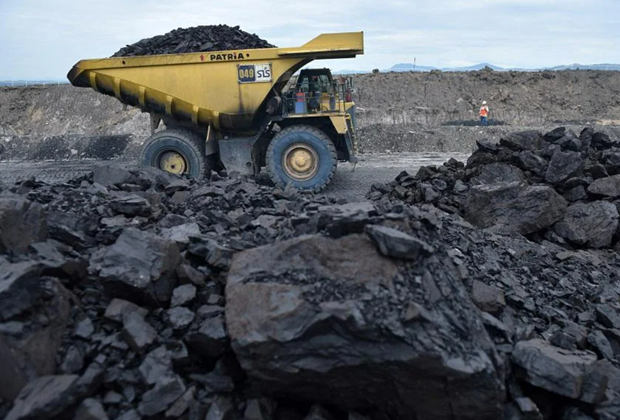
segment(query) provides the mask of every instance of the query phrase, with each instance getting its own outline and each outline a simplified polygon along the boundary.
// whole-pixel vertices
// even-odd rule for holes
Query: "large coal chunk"
[[[590,194],[598,196],[602,196],[611,198],[615,198],[620,197],[620,175],[611,176],[602,178],[596,180],[591,184],[589,186],[587,190]]]
[[[71,294],[55,279],[39,279],[39,266],[29,262],[10,264],[0,264],[0,307],[3,315],[0,334],[0,399],[13,399],[29,381],[40,375],[50,375],[56,371],[56,355],[69,320]]]
[[[555,224],[554,231],[560,236],[577,245],[586,245],[593,248],[599,248],[611,246],[613,236],[618,226],[618,220],[619,216],[617,207],[612,203],[601,201],[586,203],[577,203],[572,205],[566,210],[566,214],[562,220]]]
[[[47,227],[44,208],[39,204],[32,202],[24,198],[16,196],[4,196],[0,198],[0,253],[14,252],[16,253],[25,252],[28,246],[33,243],[46,240],[47,238]]]
[[[539,131],[532,130],[530,131],[516,132],[507,134],[501,138],[499,144],[514,151],[531,150],[537,150],[541,148],[543,144],[543,137]]]
[[[413,265],[382,256],[368,238],[361,235],[350,235],[336,239],[314,236],[306,236],[241,252],[234,256],[226,287],[226,319],[233,349],[253,384],[264,392],[333,404],[351,409],[378,409],[395,418],[438,419],[498,419],[503,395],[502,382],[492,360],[496,360],[493,345],[451,262],[436,253]]]
[[[518,342],[512,355],[513,362],[523,370],[523,376],[526,381],[533,385],[547,390],[557,394],[575,399],[579,399],[584,393],[584,383],[588,374],[588,367],[596,362],[597,358],[595,354],[587,351],[569,351],[555,347],[541,339],[533,339],[533,340]]]
[[[527,150],[519,153],[518,156],[518,163],[520,168],[525,171],[528,171],[533,174],[539,176],[543,176],[547,168],[548,162],[542,157],[531,151]]]
[[[39,286],[42,267],[40,264],[32,262],[10,263],[7,262],[0,265],[0,321],[5,321],[30,309],[36,302],[42,292]]]
[[[471,223],[482,228],[486,228],[496,225],[501,225],[509,230],[524,234],[530,234],[549,227],[562,218],[567,207],[567,201],[548,186],[529,186],[524,183],[512,182],[487,185],[480,185],[472,187],[467,196],[464,206],[465,218]]]
[[[559,149],[557,149],[553,154],[546,171],[545,178],[548,183],[555,184],[560,184],[572,177],[577,176],[581,173],[585,165],[585,161],[579,152],[570,151],[564,152]]]
[[[245,32],[237,26],[217,25],[209,26],[206,25],[188,28],[180,28],[164,34],[141,40],[134,44],[128,45],[115,53],[112,57],[132,56],[197,52],[266,48],[273,48],[274,46],[256,35]]]
[[[416,260],[422,256],[430,254],[434,252],[433,248],[426,243],[408,234],[386,226],[368,225],[365,230],[367,234],[375,244],[383,255],[401,259]]]
[[[139,413],[144,416],[152,416],[161,412],[169,408],[178,398],[182,396],[186,389],[182,379],[175,375],[171,376],[164,375],[159,377],[156,382],[154,388],[143,394],[142,399],[138,408]]]
[[[73,247],[77,250],[82,251],[94,243],[93,238],[89,237],[87,233],[88,227],[85,219],[75,217],[75,215],[69,213],[56,211],[47,211],[47,225],[49,236],[53,239],[65,244]]]
[[[47,419],[52,419],[58,414],[74,402],[75,390],[75,386],[79,376],[73,375],[64,375],[62,376],[45,376],[37,378],[30,382],[23,389],[14,403],[13,409],[7,415],[6,420]]]
[[[90,265],[98,274],[113,297],[125,298],[139,304],[144,303],[156,305],[168,302],[171,297],[172,291],[176,285],[176,268],[180,261],[180,254],[176,244],[151,233],[129,228],[124,230],[113,245],[104,248],[94,253],[91,258]]]
[[[524,182],[526,178],[522,171],[518,168],[512,165],[504,163],[492,163],[483,167],[479,175],[471,179],[471,185],[478,185],[493,184],[503,182]]]

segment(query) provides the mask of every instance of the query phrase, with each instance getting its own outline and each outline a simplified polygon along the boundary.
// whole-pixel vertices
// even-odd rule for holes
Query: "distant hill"
[[[61,84],[66,84],[69,82],[66,80],[20,80],[4,81],[0,80],[0,86],[23,86],[38,85]]]
[[[365,74],[370,73],[370,71],[360,70],[342,70],[338,71],[334,71],[333,74],[336,75],[342,75],[361,74]]]
[[[587,65],[579,64],[575,63],[575,64],[556,66],[547,69],[550,70],[574,70],[578,69],[599,70],[620,71],[620,64],[597,64]]]
[[[388,69],[380,70],[384,72],[401,72],[418,71],[422,72],[434,70],[459,72],[470,71],[477,71],[488,67],[496,71],[536,71],[549,70],[553,71],[570,70],[582,69],[585,70],[597,70],[620,71],[620,64],[592,64],[588,65],[578,64],[562,65],[551,67],[535,68],[531,69],[519,68],[505,68],[488,63],[481,63],[470,66],[462,67],[445,67],[441,68],[430,66],[422,66],[409,63],[399,63]]]
[[[436,67],[415,65],[410,63],[400,63],[393,66],[388,70],[386,71],[428,71],[432,70],[437,69]]]

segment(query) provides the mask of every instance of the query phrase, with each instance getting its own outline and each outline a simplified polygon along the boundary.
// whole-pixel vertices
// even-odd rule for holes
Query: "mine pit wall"
[[[546,131],[564,124],[578,131],[589,124],[620,141],[620,72],[580,70],[553,72],[497,72],[484,70],[475,72],[391,73],[362,74],[354,76],[359,146],[361,153],[386,152],[453,152],[470,153],[475,147],[475,142],[482,137],[494,139],[511,132],[530,129]],[[0,160],[19,159],[74,159],[92,157],[93,144],[114,136],[114,144],[100,159],[115,158],[135,159],[144,140],[150,133],[150,117],[136,108],[125,106],[114,98],[100,94],[90,89],[76,88],[68,85],[0,88]],[[476,125],[478,108],[482,100],[489,102],[491,126],[483,128]]]
[[[362,110],[359,115],[360,125],[380,124],[421,124],[427,126],[442,125],[451,122],[475,121],[481,102],[486,99],[490,108],[490,118],[511,125],[541,125],[554,122],[595,123],[602,125],[620,125],[620,72],[584,70],[529,72],[502,72],[481,70],[469,72],[440,72],[426,73],[402,72],[361,74],[354,77],[356,92],[355,101]]]

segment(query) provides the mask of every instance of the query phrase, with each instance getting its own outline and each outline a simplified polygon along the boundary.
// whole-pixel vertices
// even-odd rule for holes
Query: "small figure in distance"
[[[487,126],[488,124],[488,119],[489,109],[486,101],[483,101],[479,111],[480,121],[482,126]]]

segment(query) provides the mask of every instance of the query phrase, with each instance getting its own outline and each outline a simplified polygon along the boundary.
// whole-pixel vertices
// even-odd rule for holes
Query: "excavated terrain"
[[[355,76],[359,148],[362,153],[453,152],[472,153],[479,138],[494,138],[515,131],[533,129],[545,132],[562,125],[577,131],[586,124],[612,136],[620,136],[620,75],[617,71],[575,71],[525,73],[481,71],[464,73],[381,73]],[[99,136],[125,136],[113,138],[115,145],[107,151],[118,157],[135,158],[150,129],[149,117],[138,109],[124,106],[115,99],[87,89],[63,85],[35,87],[0,88],[0,160],[15,159],[74,159],[93,155],[87,149],[103,143],[97,140]],[[483,99],[490,105],[490,127],[477,126],[477,108]]]
[[[372,184],[358,184],[362,197],[334,189],[316,197],[276,188],[262,175],[255,179],[212,173],[208,179],[193,180],[130,164],[149,132],[149,117],[91,90],[60,86],[0,90],[0,281],[0,418],[11,420],[44,419],[331,420],[609,420],[620,419],[620,138],[618,128],[620,75],[612,72],[502,73],[483,71],[463,74],[373,74],[356,76],[359,142]],[[127,47],[149,50],[205,47],[205,42],[183,45],[184,31]],[[481,99],[490,102],[492,126],[476,127],[474,114]],[[32,176],[33,161],[63,158],[65,166],[43,162],[54,177]],[[340,178],[347,188],[355,172]]]

